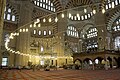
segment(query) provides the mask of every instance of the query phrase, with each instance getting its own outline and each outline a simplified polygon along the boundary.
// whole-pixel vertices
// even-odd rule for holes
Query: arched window
[[[11,19],[11,15],[9,14],[7,14],[7,20],[10,20]]]
[[[41,35],[41,32],[40,29],[38,34]]]
[[[115,40],[114,38],[115,43],[113,44],[115,44],[114,48],[115,50],[119,50],[120,48],[120,34],[119,36],[120,28],[120,15],[113,23],[111,28],[113,33],[112,33],[114,37],[115,35]]]
[[[120,15],[114,22],[112,28],[113,31],[120,31]]]
[[[17,22],[18,18],[18,17],[17,13],[15,9],[11,7],[10,8],[8,4],[5,8],[4,13],[4,20],[8,21]]]
[[[97,29],[94,27],[92,27],[87,30],[87,34],[86,35],[87,39],[92,38],[94,39],[87,40],[87,50],[89,50],[97,48],[98,46],[96,39],[97,35]]]
[[[49,36],[50,35],[53,33],[49,30],[48,34],[49,32]]]
[[[81,19],[84,20],[84,16],[81,16]]]
[[[37,30],[34,29],[33,32],[34,36],[37,32]]]
[[[2,60],[2,66],[7,66],[8,64],[8,57],[3,57]]]
[[[15,21],[15,15],[12,15],[12,21]]]
[[[82,31],[81,30],[81,35],[80,35],[83,40],[82,47],[82,51],[89,51],[89,52],[93,51],[97,51],[98,47],[97,36],[98,35],[97,32],[96,26],[95,28],[93,25],[86,25]]]
[[[78,37],[78,32],[74,26],[70,25],[69,25],[67,29],[67,34],[68,36],[77,37],[78,39],[79,35]]]
[[[47,35],[47,32],[45,31],[43,32],[44,36]]]
[[[115,50],[119,50],[120,48],[120,36],[119,36],[115,38]]]
[[[34,28],[36,29],[31,30],[31,36],[34,37],[50,37],[52,34],[52,30],[50,28],[49,30],[45,29],[41,30],[43,29],[38,29]],[[20,30],[21,33],[23,30]]]
[[[95,28],[90,28],[87,32],[87,38],[90,38],[98,36],[97,35],[97,29]]]
[[[120,4],[120,0],[106,0],[105,10],[106,8],[106,10],[112,8],[113,8],[118,5]]]
[[[33,3],[37,6],[44,9],[54,12],[55,12],[55,8],[53,4],[50,0],[33,0]]]
[[[44,50],[43,46],[41,46],[41,52],[45,51]]]

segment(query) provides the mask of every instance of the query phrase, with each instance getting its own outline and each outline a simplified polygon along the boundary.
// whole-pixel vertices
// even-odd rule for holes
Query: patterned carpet
[[[29,70],[21,70],[23,71],[15,70],[0,70],[0,80],[120,80],[120,69],[115,69],[117,70],[106,70],[108,71],[102,70],[93,70],[95,71],[91,70],[53,70],[47,71],[39,70],[35,71]]]

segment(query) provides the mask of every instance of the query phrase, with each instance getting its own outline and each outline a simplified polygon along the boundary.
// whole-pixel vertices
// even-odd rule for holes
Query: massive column
[[[107,40],[106,42],[107,32],[105,22],[105,15],[101,12],[97,12],[95,15],[95,24],[97,28],[98,32],[98,42],[99,50],[103,50],[107,48]]]
[[[64,57],[70,54],[66,52],[65,49],[65,40],[66,34],[65,36],[66,33],[68,21],[67,18],[67,12],[63,12],[64,16],[64,18],[62,18],[61,14],[62,16],[62,13],[58,14],[58,20],[57,24],[58,32],[56,36],[57,38],[58,45],[56,45],[56,49],[55,49],[57,53],[57,56],[60,57]],[[65,58],[60,59],[62,58],[58,58],[57,61],[58,63],[56,64],[61,65],[66,64],[66,60],[69,61],[69,59]]]
[[[0,47],[1,47],[1,43],[2,37],[3,28],[4,16],[3,18],[4,14],[4,9],[6,4],[6,0],[0,0]],[[1,48],[0,49],[0,66],[2,62],[2,53],[1,55],[2,51],[1,53]]]
[[[27,24],[32,20],[32,15],[33,9],[32,5],[33,6],[30,2],[31,1],[20,1],[21,5],[20,3],[20,16],[19,25],[18,23],[19,28],[22,26],[24,26],[24,27],[20,28],[23,29],[25,29],[29,27],[30,26],[25,24]],[[29,49],[28,51],[29,47],[28,49],[29,39],[29,29],[28,32],[21,32],[17,40],[17,50],[25,54],[28,53]],[[20,55],[16,55],[16,65],[23,65],[21,66],[26,65],[27,65],[27,63],[29,59],[28,60],[29,57],[24,56]],[[25,26],[24,25],[25,25],[27,26]]]

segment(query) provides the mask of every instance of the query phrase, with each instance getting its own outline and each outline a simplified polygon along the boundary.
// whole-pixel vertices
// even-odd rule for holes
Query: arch
[[[78,59],[77,59],[72,62],[75,64],[81,66],[82,64],[82,60]]]
[[[62,6],[60,0],[51,0],[51,2],[53,2],[56,9],[56,11],[61,11],[62,10]]]
[[[10,4],[7,3],[7,4],[4,11],[4,20],[15,22],[17,23],[19,19],[19,16],[17,10],[14,8],[16,7],[14,7]]]
[[[106,58],[110,61],[112,61],[112,58],[109,56]]]
[[[115,57],[112,58],[117,62],[119,60]]]
[[[120,41],[120,36],[117,36],[115,39],[115,43],[113,44],[115,44],[114,48],[116,48],[114,49],[119,51],[120,46],[120,42],[119,39]]]
[[[115,21],[114,21],[112,25],[111,30],[115,32],[118,31],[120,31],[120,24],[119,26],[120,20],[120,16],[118,16]]]
[[[114,67],[112,68],[117,68],[117,64],[118,66],[117,62],[117,58],[115,57],[113,57],[112,62],[113,62],[112,66]]]
[[[86,24],[84,25],[80,35],[80,38],[85,39],[85,42],[84,40],[82,46],[83,48],[84,46],[83,51],[87,51],[88,53],[92,51],[97,51],[98,49],[98,44],[97,40],[98,30],[97,29],[93,24],[89,23],[90,24]]]
[[[83,61],[83,68],[86,69],[92,69],[92,65],[93,63],[92,59],[88,58],[85,58]]]
[[[77,29],[74,25],[70,24],[69,26],[68,24],[67,30],[68,31],[66,31],[68,36],[76,37],[79,38],[79,34]]]
[[[117,68],[120,68],[120,57],[118,57],[117,64],[118,64]]]
[[[93,60],[89,58],[85,58],[83,61],[83,63],[85,63],[85,60],[88,64],[90,59],[91,61]]]
[[[97,58],[100,64],[104,58],[100,57],[96,57],[93,61],[94,61],[94,63]]]
[[[70,0],[67,4],[65,8],[68,9],[70,7],[75,7],[83,5],[89,5],[93,3],[92,0]]]
[[[98,58],[97,56],[94,60],[94,63],[95,69],[104,69],[104,65],[105,63],[104,58],[98,56]]]
[[[83,24],[82,31],[84,28],[85,27],[88,25],[90,25],[94,26],[94,24],[92,23],[88,23],[84,25]]]
[[[35,6],[42,8],[49,11],[56,12],[55,6],[54,6],[53,2],[50,1],[52,0],[34,0],[32,1]]]
[[[112,30],[112,26],[114,22],[120,15],[119,12],[120,14],[120,10],[118,9],[108,18],[107,23],[107,29],[110,33]]]
[[[116,58],[115,56],[114,58],[117,63],[117,68],[120,68],[120,57]]]
[[[116,58],[115,56],[114,59],[116,62],[116,68],[120,68],[120,57]]]
[[[10,56],[10,53],[8,51],[4,51],[3,53],[2,51],[2,56]]]
[[[75,68],[75,69],[79,69],[82,68],[82,60],[81,60],[77,58],[78,59],[76,59],[72,62],[75,64],[73,64]]]
[[[86,38],[90,38],[98,36],[97,35],[97,31],[96,27],[91,27],[87,30],[86,34],[87,32]],[[94,34],[93,35],[93,33],[94,33]]]
[[[83,26],[80,31],[81,33],[80,32],[80,37],[85,34],[87,30],[91,27],[94,27],[94,24],[90,23],[88,23],[84,25]]]
[[[82,60],[78,59],[76,59],[72,62],[74,63],[78,60],[81,64],[82,62]]]
[[[112,59],[109,55],[107,58],[108,61],[109,59],[110,68],[112,68]]]

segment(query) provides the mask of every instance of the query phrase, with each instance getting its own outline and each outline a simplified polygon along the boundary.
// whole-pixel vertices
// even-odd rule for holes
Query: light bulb
[[[46,19],[44,17],[43,22],[46,22]]]
[[[50,23],[52,21],[50,17],[49,20]]]
[[[41,27],[41,24],[39,22],[38,27]]]
[[[96,10],[93,10],[93,14],[96,14]]]
[[[19,33],[15,34],[18,36],[19,36]]]
[[[59,21],[58,20],[57,16],[55,19],[55,22]]]
[[[36,27],[36,24],[34,24],[34,27]]]
[[[10,49],[11,48],[6,49],[9,51]]]
[[[87,9],[84,9],[84,12],[87,13]]]
[[[27,27],[26,32],[28,32],[28,28]]]
[[[20,32],[22,32],[22,29],[20,29]]]
[[[64,14],[62,13],[61,17],[62,15],[62,18],[64,18]]]
[[[11,39],[14,39],[14,37],[12,36],[8,37]]]
[[[13,54],[15,51],[12,51]]]
[[[29,26],[32,27],[32,24]]]
[[[102,9],[102,13],[104,14],[105,13],[105,9]]]
[[[13,35],[13,33],[10,34]]]
[[[14,36],[18,34],[16,33],[15,31]]]
[[[25,29],[23,29],[23,32],[25,32]]]
[[[10,49],[10,53],[11,52],[14,50]]]
[[[39,21],[41,20],[37,19],[37,23],[41,22]]]

